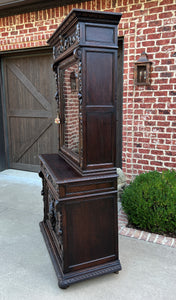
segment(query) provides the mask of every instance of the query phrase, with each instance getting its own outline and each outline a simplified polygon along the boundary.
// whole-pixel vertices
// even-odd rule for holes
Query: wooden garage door
[[[7,147],[9,154],[9,167],[18,169],[36,171],[38,170],[39,161],[38,156],[41,153],[52,153],[57,152],[57,127],[54,123],[54,119],[56,115],[56,104],[54,99],[55,89],[55,84],[54,75],[51,67],[53,59],[51,52],[48,54],[41,54],[20,56],[5,58],[3,62],[5,94],[7,121],[8,132]]]

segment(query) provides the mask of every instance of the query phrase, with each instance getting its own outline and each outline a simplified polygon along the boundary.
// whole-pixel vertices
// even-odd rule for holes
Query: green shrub
[[[156,233],[161,234],[166,234],[172,236],[176,236],[176,171],[172,170],[168,170],[161,173],[156,171],[152,171],[147,173],[143,173],[136,177],[134,181],[125,189],[122,195],[122,206],[124,210],[128,217],[129,224],[139,229]]]

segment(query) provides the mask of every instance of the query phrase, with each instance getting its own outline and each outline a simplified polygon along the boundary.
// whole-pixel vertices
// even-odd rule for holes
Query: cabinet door
[[[62,153],[79,165],[80,157],[80,132],[79,109],[78,86],[78,62],[73,56],[66,59],[62,62],[60,64],[57,71],[59,75],[59,103],[60,125],[59,149]]]

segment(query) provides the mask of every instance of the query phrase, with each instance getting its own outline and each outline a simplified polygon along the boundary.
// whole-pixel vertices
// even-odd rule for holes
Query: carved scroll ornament
[[[70,47],[75,44],[78,44],[80,39],[80,25],[78,24],[76,25],[76,29],[75,31],[71,36],[65,37],[61,35],[59,37],[58,45],[54,47],[53,48],[53,56],[55,60],[60,54],[62,54],[64,52]]]

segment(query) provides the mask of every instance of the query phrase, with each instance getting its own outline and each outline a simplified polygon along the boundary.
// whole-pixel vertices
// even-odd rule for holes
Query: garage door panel
[[[11,62],[7,64],[7,67],[8,89],[9,99],[14,98],[14,101],[10,101],[9,104],[9,108],[12,109],[18,108],[22,109],[40,109],[51,110],[51,106],[49,102],[39,91],[33,84],[16,65],[16,64]]]
[[[41,153],[52,153],[57,152],[57,127],[54,123],[54,120],[56,112],[56,104],[54,100],[55,84],[53,73],[50,67],[52,62],[52,53],[44,55],[35,55],[22,57],[4,58],[5,90],[7,112],[8,138],[10,167],[29,170],[36,170],[39,163],[38,156]]]

